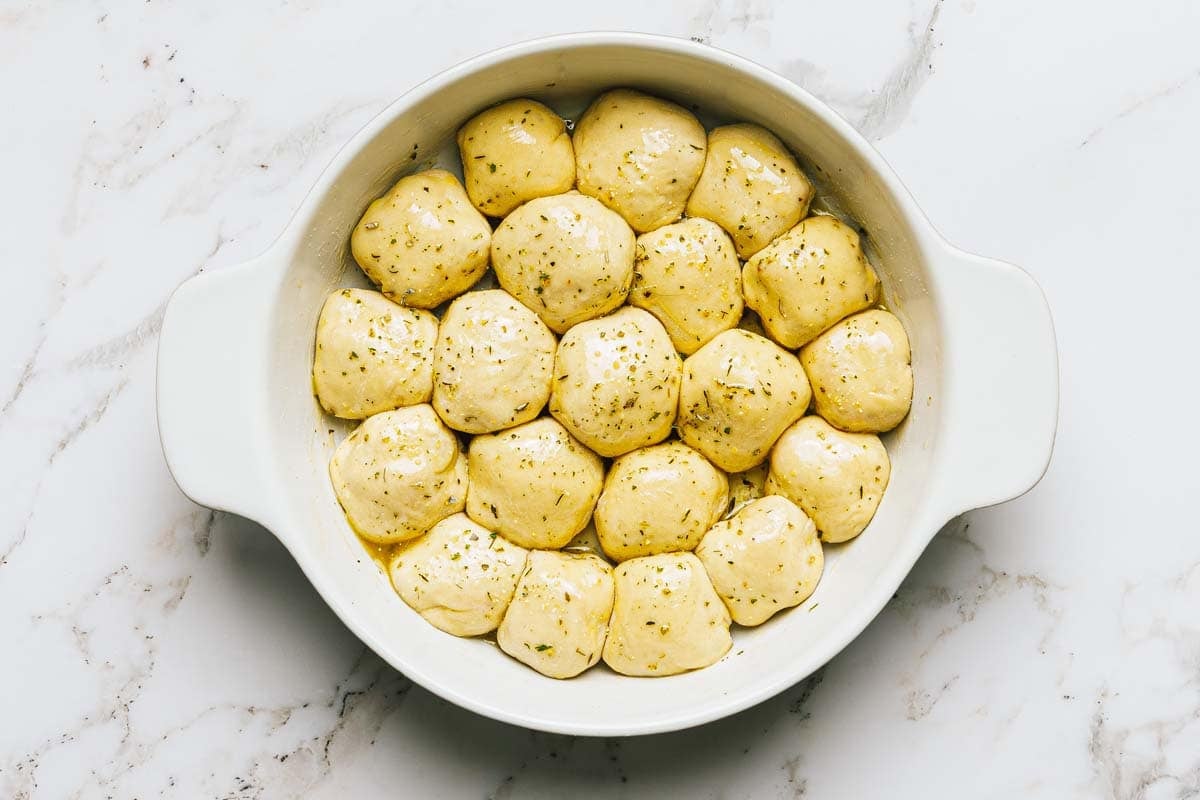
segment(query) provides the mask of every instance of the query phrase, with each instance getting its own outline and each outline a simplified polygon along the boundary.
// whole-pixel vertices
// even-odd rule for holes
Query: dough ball
[[[317,325],[313,378],[314,389],[321,405],[329,414],[346,419],[362,419],[377,413],[429,401],[432,387],[434,345],[438,334],[438,320],[431,312],[398,306],[377,292],[357,289],[341,289],[330,295],[323,306]]]
[[[699,561],[693,553],[669,553],[627,560],[615,569],[615,602],[608,636],[603,652],[604,661],[617,673],[636,676],[666,676],[708,666],[719,660],[731,647],[730,616]]]
[[[824,556],[814,523],[791,500],[778,496],[767,496],[752,502],[730,519],[717,523],[704,537],[695,551],[710,578],[717,593],[725,603],[735,623],[747,626],[759,625],[781,610],[799,605],[813,593],[823,571]]]
[[[395,556],[390,566],[390,574],[394,588],[404,601],[435,627],[457,636],[477,636],[493,630],[498,626],[511,600],[527,559],[527,551],[480,526],[460,513],[440,521],[425,536],[402,548]]]
[[[531,200],[507,216],[495,231],[492,240],[492,265],[501,286],[537,314],[555,332],[561,334],[577,323],[606,314],[624,303],[632,278],[635,239],[632,231],[621,217],[592,198],[573,192]]]
[[[441,519],[463,510],[467,492],[467,464],[454,433],[445,427],[429,405],[422,404],[376,414],[363,422],[338,446],[330,463],[330,473],[335,493],[351,525],[358,534],[371,541],[384,544],[408,540],[422,535]]]
[[[564,335],[556,353],[549,411],[581,442],[602,456],[614,457],[665,439],[670,433],[676,412],[682,364],[664,328],[652,315],[640,309],[625,307],[604,318],[579,324]]]
[[[634,451],[618,458],[611,467],[595,511],[594,521],[604,553],[616,561],[674,551],[693,550],[707,529],[721,517],[728,503],[728,482],[726,476],[697,452],[681,442],[668,442]]]
[[[687,216],[707,218],[717,223],[732,236],[739,257],[749,258],[801,220],[807,212],[814,193],[813,187],[783,143],[766,129],[750,124],[734,124],[713,129],[708,136],[708,149],[702,174],[687,204]]]
[[[534,198],[564,193],[575,184],[575,158],[571,140],[562,118],[547,106],[530,99],[514,99],[485,110],[464,124],[457,135],[467,194],[476,208],[491,217],[502,217],[520,205]]]
[[[890,463],[886,450],[877,436],[870,434],[856,434],[839,431],[817,416],[806,416],[782,435],[772,452],[766,489],[769,494],[782,495],[796,504],[813,520],[823,541],[832,543],[843,542],[858,536],[871,520],[887,486],[890,475]]]
[[[604,469],[601,459],[580,444],[555,419],[542,418],[499,433],[476,436],[471,442],[468,452],[470,482],[465,510],[473,520],[523,546],[531,548],[556,549],[565,545],[587,525],[603,485]]]
[[[811,398],[809,383],[797,357],[767,339],[740,329],[735,329],[720,334],[685,361],[681,388],[678,427],[680,438],[728,473],[748,470],[765,459],[778,436],[805,413]]]
[[[893,314],[880,309],[873,309],[853,316],[836,325],[804,347],[800,354],[801,362],[813,386],[816,412],[836,427],[850,432],[884,432],[897,426],[909,412],[913,391],[913,380],[909,342],[903,326]]]
[[[548,400],[556,341],[552,333],[536,315],[501,289],[466,293],[453,301],[443,316],[434,355],[432,404],[448,426],[469,433],[485,433],[509,427],[535,419]]]
[[[434,169],[401,178],[387,194],[370,204],[351,236],[351,249],[356,262],[388,298],[407,306],[431,309],[470,288],[486,272],[491,234],[489,223],[472,205],[455,176],[443,170]]]
[[[750,503],[766,495],[765,487],[768,471],[768,463],[764,462],[744,472],[730,474],[728,478],[730,502],[724,517],[727,518],[735,514]]]
[[[597,199],[621,215],[637,232],[650,231],[679,219],[705,164],[706,131],[693,114],[676,104],[632,90],[616,89],[603,94],[594,101],[577,122],[574,135],[579,191]]]
[[[497,643],[503,651],[541,673],[554,678],[568,678],[579,674],[596,663],[600,658],[614,601],[614,583],[612,566],[594,555],[536,550],[530,553],[527,564],[498,632]]]
[[[822,215],[807,218],[751,258],[743,270],[743,287],[747,305],[757,311],[771,338],[789,349],[798,348],[844,317],[869,307],[878,301],[880,285],[876,273],[861,250],[858,233],[832,216]]]
[[[628,303],[649,311],[663,324],[679,353],[690,354],[719,333],[737,326],[743,310],[741,287],[741,267],[730,239],[720,227],[707,219],[693,218],[643,234],[637,240],[633,281]]]

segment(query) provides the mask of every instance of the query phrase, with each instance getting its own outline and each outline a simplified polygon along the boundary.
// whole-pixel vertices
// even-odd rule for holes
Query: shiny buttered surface
[[[665,439],[670,434],[679,398],[681,362],[663,326],[648,312],[627,306],[606,317],[577,325],[562,337],[556,354],[549,410],[577,439],[602,456],[614,457]]]
[[[727,508],[729,487],[727,477],[699,453],[681,442],[669,442],[633,451],[615,460],[610,469],[595,511],[594,522],[605,555],[618,562],[636,557],[694,549],[706,531],[720,518]]]
[[[587,525],[603,486],[604,468],[600,458],[577,441],[561,424],[550,418],[542,418],[502,432],[473,437],[468,450],[469,486],[466,511],[473,520],[523,546],[531,548],[554,549],[563,547]]]
[[[452,302],[442,318],[433,360],[432,404],[445,423],[456,430],[473,434],[491,432],[530,421],[540,414],[549,397],[556,340],[552,333],[536,315],[502,289],[466,293]]]
[[[497,628],[505,613],[526,563],[528,551],[479,525],[460,513],[440,521],[423,537],[400,550],[391,562],[390,575],[394,588],[406,603],[437,628],[458,636],[482,635]]]
[[[676,349],[683,354],[690,354],[721,332],[737,326],[743,311],[741,267],[731,240],[719,226],[707,219],[693,218],[643,234],[637,240],[633,281],[628,302],[653,314],[665,327]]]
[[[347,419],[362,419],[381,412],[430,401],[433,382],[434,346],[438,336],[438,319],[426,311],[399,306],[377,292],[358,289],[341,289],[327,297],[317,324],[313,376],[314,390],[323,409],[334,416]]]
[[[364,421],[339,445],[330,463],[330,475],[337,498],[355,532],[370,541],[385,544],[403,541],[421,536],[443,518],[463,510],[467,492],[467,461],[453,432],[446,428],[429,405],[423,404],[377,414]]]
[[[807,218],[752,257],[745,266],[742,281],[746,304],[757,312],[769,336],[784,346],[792,349],[800,347],[843,318],[874,305],[879,299],[879,279],[861,249],[858,233],[829,214]]]
[[[873,517],[890,479],[890,461],[882,442],[874,434],[854,434],[838,430],[818,416],[808,416],[798,422],[782,435],[772,451],[766,489],[767,494],[786,497],[797,505],[813,520],[823,541],[833,543],[848,541],[861,533]]]
[[[891,462],[878,434],[895,428],[909,411],[914,388],[909,341],[900,320],[878,306],[882,288],[856,224],[823,212],[808,217],[815,189],[783,142],[759,126],[737,123],[706,131],[691,110],[631,89],[612,89],[595,98],[574,127],[543,103],[522,97],[480,110],[456,134],[464,183],[441,168],[408,173],[367,209],[349,237],[352,256],[381,292],[340,288],[328,297],[318,322],[312,366],[314,394],[328,415],[363,421],[334,451],[328,468],[338,502],[405,604],[441,630],[463,637],[491,633],[503,652],[549,678],[571,678],[599,663],[628,676],[668,676],[714,664],[731,649],[731,623],[755,626],[811,597],[822,577],[826,545],[851,540],[867,528],[889,483]],[[807,613],[791,619],[802,636]]]
[[[632,559],[621,563],[615,570],[615,599],[608,637],[603,650],[604,661],[619,674],[640,676],[664,676],[712,665],[728,651],[732,643],[729,629],[731,618],[698,558],[691,553],[668,553]]]
[[[750,503],[766,495],[765,486],[769,468],[769,462],[764,462],[744,472],[729,474],[728,479],[730,500],[728,508],[724,516],[729,517],[736,513]]]
[[[909,343],[904,327],[894,315],[881,309],[872,309],[853,316],[834,326],[803,348],[799,357],[813,386],[816,412],[839,429],[855,432],[885,432],[897,426],[910,410],[914,384]]]
[[[463,292],[479,280],[487,269],[492,230],[484,216],[473,207],[458,179],[445,170],[429,170],[400,179],[387,194],[370,204],[351,235],[351,252],[359,266],[387,297],[403,305],[430,310]]]
[[[824,556],[815,525],[804,512],[791,501],[781,496],[768,496],[751,502],[734,516],[713,526],[704,536],[695,552],[705,568],[717,593],[725,603],[734,622],[747,626],[759,625],[781,610],[799,605],[814,592],[823,570]]]
[[[767,339],[739,328],[720,334],[685,361],[681,388],[678,427],[680,438],[726,472],[744,471],[765,460],[772,446],[783,430],[803,415],[812,397],[809,383],[797,357]]]
[[[469,120],[459,131],[457,137],[466,191],[471,201],[478,210],[491,217],[502,217],[520,205],[534,198],[564,193],[574,187],[576,175],[574,150],[563,119],[545,105],[531,99],[518,99],[505,102],[486,110]]]
[[[593,198],[574,192],[532,200],[508,215],[493,234],[491,249],[492,266],[500,285],[539,316],[556,333],[563,333],[577,323],[604,315],[624,304],[632,279],[635,240],[633,232],[623,219]]]
[[[812,185],[782,142],[767,130],[751,124],[735,124],[716,128],[709,133],[707,154],[700,178],[688,201],[686,209],[688,216],[709,218],[726,230],[733,239],[739,257],[749,258],[769,244],[772,240],[798,223],[806,214],[814,194]]]
[[[705,165],[706,131],[693,114],[674,103],[631,90],[619,89],[601,94],[578,120],[574,135],[579,191],[597,199],[618,213],[638,232],[650,231],[679,219]]]
[[[573,677],[595,664],[600,659],[614,602],[613,568],[605,561],[595,555],[536,550],[531,552],[511,603],[498,630],[497,643],[504,652],[549,677],[560,678]]]

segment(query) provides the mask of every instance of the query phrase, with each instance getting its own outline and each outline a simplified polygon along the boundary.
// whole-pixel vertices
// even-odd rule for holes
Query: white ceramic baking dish
[[[412,680],[454,703],[491,717],[531,728],[580,735],[631,735],[680,729],[734,713],[790,687],[831,659],[877,615],[933,536],[952,516],[1021,495],[1041,478],[1050,457],[1057,419],[1057,353],[1051,317],[1040,288],[1022,269],[957,250],[935,231],[883,159],[848,123],[796,85],[742,58],[693,42],[640,34],[600,33],[558,36],[520,44],[472,59],[422,84],[394,103],[349,141],[324,173],[289,226],[267,252],[248,263],[190,279],[175,292],[164,317],[158,359],[158,416],[165,458],[180,488],[195,502],[255,519],[280,538],[328,604],[363,641]],[[567,112],[604,87],[635,86],[697,108],[708,121],[747,120],[772,129],[797,153],[835,205],[863,225],[872,256],[883,278],[887,303],[904,321],[911,339],[917,385],[911,415],[887,440],[893,464],[892,482],[869,529],[847,546],[832,547],[825,575],[813,599],[755,629],[737,629],[732,652],[713,667],[668,678],[622,678],[601,665],[574,680],[553,681],[508,658],[488,641],[454,638],[433,628],[405,606],[348,528],[331,490],[326,467],[339,428],[322,415],[312,395],[310,373],[315,323],[323,300],[334,286],[362,280],[348,253],[348,234],[367,204],[404,173],[436,161],[451,162],[453,133],[471,114],[502,99],[531,95]]]

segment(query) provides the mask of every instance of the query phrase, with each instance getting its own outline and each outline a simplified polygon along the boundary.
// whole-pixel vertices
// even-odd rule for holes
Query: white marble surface
[[[0,254],[10,290],[0,325],[0,797],[853,797],[1185,798],[1200,795],[1200,534],[1191,505],[1199,494],[1194,305],[1200,286],[1195,244],[1200,131],[1200,7],[1188,0],[1147,4],[972,0],[852,3],[606,1],[592,4],[382,2],[356,5],[310,0],[233,11],[236,4],[134,2],[50,3],[0,2]],[[958,245],[1025,265],[1044,285],[1056,315],[1062,358],[1062,413],[1057,452],[1043,484],[1023,499],[960,519],[940,535],[879,620],[822,672],[779,697],[729,720],[679,734],[624,741],[575,739],[525,732],[467,714],[414,687],[360,645],[327,610],[279,544],[263,528],[193,506],[179,494],[162,464],[154,415],[154,348],[167,294],[186,277],[260,253],[282,228],[337,146],[390,100],[424,77],[475,53],[538,34],[599,28],[638,29],[695,37],[758,59],[823,96],[879,144],[936,224]]]

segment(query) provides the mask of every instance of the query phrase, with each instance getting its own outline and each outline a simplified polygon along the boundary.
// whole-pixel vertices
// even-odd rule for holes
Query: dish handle
[[[263,398],[245,394],[237,388],[261,386],[267,372],[266,331],[270,293],[276,275],[265,264],[268,254],[243,264],[190,278],[176,289],[167,306],[160,335],[157,362],[157,406],[159,433],[168,468],[182,492],[198,504],[247,517],[268,526],[271,472],[266,467],[267,450],[261,432],[267,430],[267,408]]]
[[[939,447],[944,450],[940,472],[947,482],[937,496],[944,498],[946,519],[966,511],[1008,501],[1030,490],[1042,478],[1050,461],[1057,424],[1059,383],[1057,348],[1051,313],[1042,290],[1029,274],[1014,265],[948,248],[944,266],[938,273],[941,303],[946,418]]]

